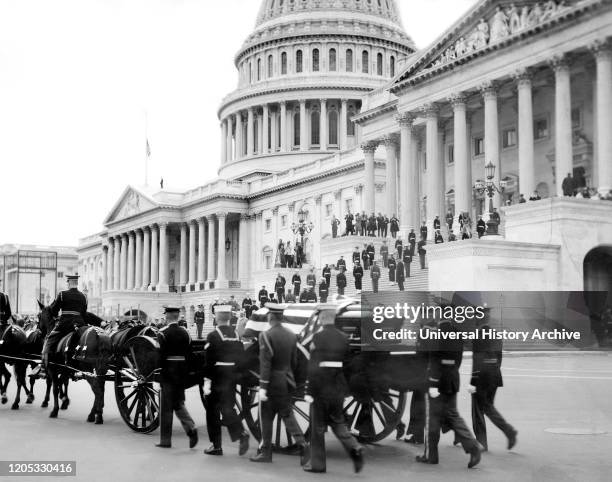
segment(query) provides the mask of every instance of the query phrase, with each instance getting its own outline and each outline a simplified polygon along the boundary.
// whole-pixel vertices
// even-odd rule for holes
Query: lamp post
[[[498,187],[494,181],[496,166],[490,161],[485,167],[486,181],[477,180],[473,188],[474,192],[481,196],[486,193],[489,199],[489,219],[487,222],[487,235],[497,235],[500,222],[499,214],[497,212],[493,207],[493,198],[496,192],[502,194],[504,193],[507,185],[506,181],[501,180]]]

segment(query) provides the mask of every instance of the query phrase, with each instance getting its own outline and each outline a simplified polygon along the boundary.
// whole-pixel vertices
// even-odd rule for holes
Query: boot
[[[239,442],[239,455],[242,456],[247,453],[247,452],[249,448],[249,442],[250,436],[248,432],[244,431],[240,437]]]
[[[248,459],[252,462],[261,463],[271,463],[272,461],[272,453],[271,448],[266,448],[264,449],[259,449],[256,455]]]
[[[476,466],[481,460],[481,450],[480,448],[477,444],[470,452],[470,459],[468,464],[468,468],[472,468]]]
[[[215,445],[211,445],[211,446],[203,451],[207,455],[217,456],[221,456],[223,455],[223,451],[221,447],[216,447]]]
[[[190,431],[187,434],[189,438],[189,447],[190,449],[195,447],[198,443],[198,435],[197,428],[196,430],[195,428]]]

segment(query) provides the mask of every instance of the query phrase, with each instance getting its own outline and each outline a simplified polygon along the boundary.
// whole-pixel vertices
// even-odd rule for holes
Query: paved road
[[[490,429],[489,450],[478,469],[466,469],[467,458],[461,449],[453,447],[451,434],[443,436],[440,447],[441,465],[423,466],[414,462],[414,456],[422,450],[391,439],[367,448],[367,465],[358,479],[367,480],[397,478],[431,481],[465,480],[486,481],[610,481],[612,469],[612,355],[551,356],[507,357],[504,362],[505,386],[498,394],[498,408],[519,431],[519,443],[513,452],[506,452],[503,435],[494,428]],[[132,433],[123,423],[117,411],[111,383],[107,384],[105,424],[100,427],[84,423],[92,398],[87,383],[71,384],[71,406],[56,420],[48,419],[48,410],[40,408],[43,384],[36,388],[37,399],[34,405],[25,405],[17,412],[10,411],[10,404],[0,406],[0,460],[76,460],[78,476],[67,480],[100,481],[146,480],[151,481],[192,481],[213,478],[237,482],[264,478],[269,481],[309,481],[314,479],[353,480],[351,466],[337,443],[329,437],[328,476],[308,474],[300,471],[296,457],[276,456],[273,465],[257,465],[237,456],[237,444],[226,443],[224,457],[213,458],[202,455],[202,449],[208,446],[205,427],[205,415],[196,390],[189,390],[187,404],[200,428],[201,441],[197,449],[188,450],[186,438],[175,423],[174,449],[166,450],[153,448],[159,434],[143,435]],[[465,390],[467,386],[467,370],[472,363],[467,359],[460,402],[460,412],[470,419],[469,396]],[[563,434],[574,431],[600,433],[588,435]]]

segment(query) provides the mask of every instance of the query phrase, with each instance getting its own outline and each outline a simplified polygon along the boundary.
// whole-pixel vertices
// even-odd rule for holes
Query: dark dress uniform
[[[323,268],[322,273],[322,274],[326,281],[328,287],[330,286],[331,276],[331,268],[327,265]]]
[[[439,219],[440,218],[436,217],[433,222],[433,227],[434,231],[439,230],[441,228],[441,224]]]
[[[346,261],[342,258],[341,258],[337,261],[336,266],[339,271],[342,268],[346,269]]]
[[[306,278],[307,286],[309,287],[313,286],[312,287],[316,286],[316,275],[313,273],[309,273]]]
[[[194,437],[195,429],[195,424],[185,406],[185,388],[187,372],[186,359],[191,349],[191,342],[189,333],[175,322],[168,325],[159,332],[160,349],[162,357],[160,382],[161,388],[160,429],[160,447],[171,447],[173,412],[176,414],[185,432],[190,438]]]
[[[284,277],[281,276],[276,278],[275,285],[275,290],[277,297],[278,303],[282,303],[284,299],[286,281]]]
[[[373,244],[369,244],[366,249],[366,250],[368,254],[369,262],[368,266],[371,267],[375,258],[375,248]]]
[[[311,457],[310,462],[304,469],[314,472],[326,472],[325,433],[329,425],[334,434],[342,444],[347,453],[353,458],[360,456],[361,447],[349,431],[346,424],[343,409],[344,398],[348,393],[348,385],[343,372],[343,365],[349,351],[348,337],[332,325],[325,325],[322,330],[314,335],[310,347],[310,359],[308,365],[308,379],[306,389],[306,395],[312,396],[313,402],[310,407],[311,445]]]
[[[416,373],[423,374],[412,394],[410,409],[410,417],[407,432],[407,442],[417,444],[423,444],[424,438],[426,413],[425,406],[425,398],[427,394],[428,383],[427,378],[428,354],[431,341],[423,338],[422,333],[430,328],[425,326],[420,329],[416,343],[415,369]]]
[[[388,260],[389,254],[389,249],[387,245],[385,244],[383,244],[380,249],[380,253],[383,261],[383,267],[387,267]]]
[[[301,303],[315,303],[317,302],[317,298],[316,294],[313,289],[307,289],[309,290],[304,290],[300,296],[299,301]]]
[[[368,270],[369,268],[369,260],[370,262],[369,254],[367,250],[367,248],[363,249],[361,255],[362,266],[364,270]]]
[[[253,311],[253,303],[251,299],[252,298],[244,298],[242,302],[242,307],[245,311],[245,316],[246,314],[247,319],[249,319]]]
[[[485,415],[507,436],[509,450],[513,447],[516,442],[517,431],[507,422],[494,405],[495,396],[498,388],[503,386],[503,380],[501,372],[502,352],[502,341],[485,339],[481,337],[473,341],[473,367],[471,381],[476,390],[472,395],[472,414],[473,428],[477,441],[488,451]],[[488,329],[489,327],[485,325],[478,330]]]
[[[395,282],[395,278],[396,270],[397,266],[395,258],[393,258],[393,257],[389,259],[387,267],[388,267],[389,273],[389,281],[393,283]]]
[[[260,307],[261,305],[263,307],[267,301],[269,301],[268,295],[268,291],[265,289],[261,289],[258,294],[258,299],[260,303]]]
[[[401,239],[397,239],[395,243],[395,249],[397,253],[398,259],[402,259],[403,253],[403,243]]]
[[[272,440],[273,422],[276,415],[282,418],[288,433],[298,445],[305,447],[305,441],[304,436],[294,416],[291,403],[291,397],[296,387],[294,375],[294,369],[297,363],[297,338],[294,334],[279,323],[274,323],[268,331],[259,334],[260,358],[260,388],[267,391],[268,400],[260,403],[262,438],[260,446],[260,455],[271,460],[272,454]]]
[[[403,262],[405,270],[405,277],[408,278],[411,276],[410,272],[410,268],[412,260],[409,250],[404,250],[403,258]]]
[[[202,334],[203,326],[205,322],[205,314],[203,310],[197,310],[194,315],[194,319],[197,329],[197,335],[198,339],[202,339]]]
[[[425,269],[426,265],[426,252],[427,252],[425,248],[426,244],[425,240],[421,240],[418,244],[418,252],[420,261],[420,265],[421,269]]]
[[[326,282],[321,282],[319,285],[319,298],[321,303],[326,303],[328,298],[329,292],[329,284]]]
[[[391,229],[391,234],[393,238],[396,238],[399,227],[400,222],[398,218],[394,216],[394,217],[391,218],[390,222],[391,226],[390,231]]]
[[[484,235],[486,231],[486,224],[484,220],[483,219],[479,219],[477,223],[477,233],[479,238],[482,238]]]
[[[457,395],[460,385],[460,376],[459,371],[463,355],[463,340],[441,339],[431,343],[428,355],[427,375],[429,388],[436,387],[440,395],[433,399],[428,393],[425,398],[427,418],[426,423],[425,452],[422,457],[416,457],[419,462],[438,464],[438,445],[442,428],[455,431],[455,439],[462,444],[464,451],[479,459],[480,451],[478,443],[469,430],[465,422],[458,412],[457,407]],[[456,330],[451,323],[446,321],[439,324],[439,331],[449,333]]]
[[[207,337],[207,342],[205,348],[206,356],[205,375],[211,382],[211,392],[206,398],[206,417],[208,433],[210,441],[216,449],[221,449],[222,436],[221,431],[222,425],[226,426],[232,441],[239,440],[245,432],[241,419],[234,409],[235,402],[236,384],[240,367],[244,354],[243,346],[232,326],[218,326]]]
[[[399,260],[397,264],[396,271],[396,282],[398,283],[398,287],[400,291],[404,291],[405,271],[404,263],[400,260]]]
[[[346,276],[342,270],[341,272],[337,274],[336,281],[337,285],[338,295],[344,295],[345,288],[347,283]]]
[[[0,292],[0,323],[7,324],[9,319],[12,317],[12,313],[8,296],[4,293]]]
[[[380,268],[377,264],[371,268],[371,275],[373,290],[374,293],[378,293],[379,287],[378,289],[379,281],[381,274]]]
[[[428,236],[428,229],[426,225],[422,225],[420,229],[421,239],[426,241]]]
[[[353,273],[355,285],[356,290],[361,290],[362,288],[363,268],[359,265],[356,265],[353,270]]]
[[[50,306],[50,312],[52,316],[57,317],[61,309],[61,314],[59,320],[54,328],[46,338],[43,349],[43,359],[47,358],[50,352],[56,348],[60,340],[76,328],[84,325],[87,308],[87,297],[76,288],[72,288],[61,292]]]
[[[293,292],[296,297],[300,296],[301,278],[299,274],[294,274],[292,278]]]
[[[408,240],[410,248],[409,248],[411,257],[412,256],[413,258],[415,254],[416,238],[416,234],[412,229],[408,236]]]
[[[352,260],[353,264],[357,264],[355,263],[360,262],[360,256],[361,256],[359,251],[354,251],[352,254]]]

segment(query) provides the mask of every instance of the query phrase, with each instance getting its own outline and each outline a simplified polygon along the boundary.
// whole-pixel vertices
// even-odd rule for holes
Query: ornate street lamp
[[[491,161],[485,165],[486,181],[477,180],[473,188],[474,192],[481,196],[486,193],[489,198],[489,220],[487,223],[487,235],[497,235],[500,222],[499,215],[493,208],[493,198],[496,192],[502,194],[504,193],[507,185],[507,181],[500,181],[499,186],[496,185],[494,181],[496,167]]]
[[[298,223],[292,223],[291,228],[294,234],[300,236],[300,241],[302,248],[304,245],[304,236],[310,233],[314,228],[314,224],[311,222],[306,223],[304,219],[307,213],[302,210],[298,212],[299,219]]]

